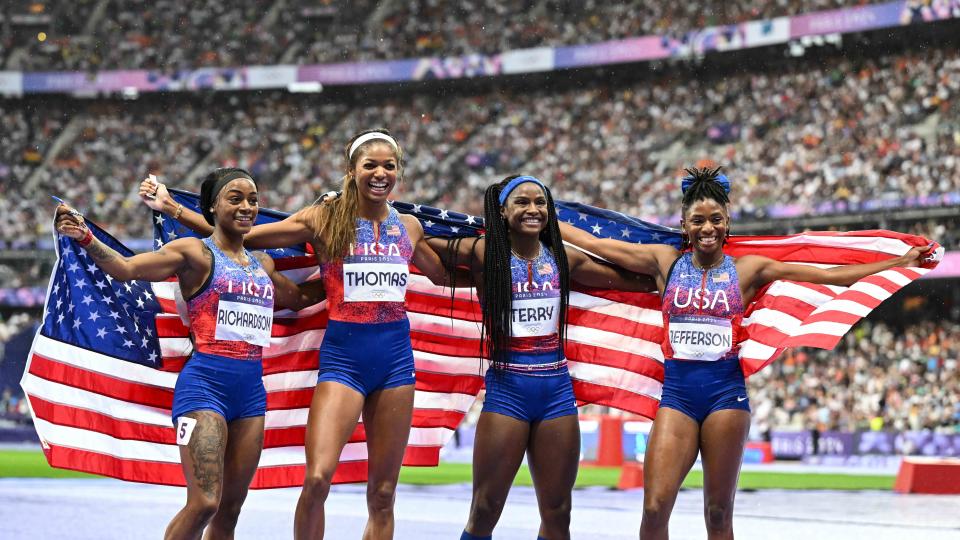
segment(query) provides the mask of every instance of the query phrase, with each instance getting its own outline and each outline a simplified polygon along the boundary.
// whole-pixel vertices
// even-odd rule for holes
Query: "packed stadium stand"
[[[122,239],[150,238],[149,213],[135,195],[138,182],[152,172],[173,187],[195,190],[204,174],[218,165],[247,167],[263,183],[265,205],[290,212],[311,203],[318,193],[339,186],[344,142],[358,130],[383,125],[396,135],[405,149],[405,183],[396,198],[480,214],[482,188],[515,171],[545,179],[556,197],[608,208],[676,227],[680,196],[677,178],[686,166],[720,164],[733,179],[734,233],[794,233],[809,227],[843,229],[881,227],[925,235],[956,251],[960,246],[960,181],[960,28],[956,19],[908,34],[892,31],[850,35],[795,56],[780,48],[533,75],[330,89],[318,94],[293,94],[278,90],[141,95],[41,96],[0,100],[0,275],[6,287],[43,286],[48,275],[51,209],[46,194],[57,193]],[[679,35],[690,29],[877,2],[828,0],[708,2],[708,8],[680,2],[619,2],[548,0],[418,0],[362,1],[246,0],[195,8],[176,1],[84,0],[70,3],[12,1],[0,22],[0,67],[25,71],[131,69],[173,70],[211,66],[320,63],[494,53],[528,47],[576,45],[650,34]],[[861,324],[833,352],[795,349],[751,380],[755,437],[778,428],[851,430],[874,429],[960,431],[960,312],[938,287],[907,295],[937,306],[936,317],[914,317],[919,312],[893,309]],[[10,354],[0,354],[0,416],[23,416]],[[40,313],[33,309],[0,311],[0,345],[30,326]],[[956,3],[920,2],[917,7],[957,9]]]
[[[835,8],[877,3],[864,0],[747,0],[688,3],[633,1],[621,2],[554,0],[476,0],[455,3],[444,0],[327,0],[314,3],[302,0],[249,0],[200,6],[171,0],[81,0],[77,2],[40,2],[24,0],[9,2],[9,16],[31,18],[37,26],[51,29],[44,40],[23,40],[8,58],[5,68],[29,71],[57,70],[140,69],[292,63],[311,63],[495,53],[527,47],[581,44],[652,34],[679,34],[692,29]]]
[[[548,180],[558,198],[602,206],[654,221],[676,225],[680,194],[674,178],[682,168],[706,160],[723,164],[740,181],[733,193],[733,210],[739,220],[762,221],[789,206],[794,213],[840,214],[869,202],[927,197],[960,191],[960,136],[954,120],[960,115],[960,54],[947,47],[856,59],[840,57],[787,64],[783,70],[714,72],[687,79],[676,71],[626,83],[606,82],[536,90],[496,86],[481,94],[412,94],[340,101],[281,94],[233,94],[228,97],[196,96],[185,100],[151,99],[55,104],[32,102],[2,109],[12,128],[4,137],[0,177],[28,179],[10,183],[0,196],[29,217],[10,212],[1,220],[8,237],[47,236],[43,207],[27,203],[22,189],[44,193],[57,188],[96,219],[107,218],[121,237],[150,235],[134,192],[135,182],[149,172],[160,173],[173,186],[194,187],[206,169],[219,165],[241,165],[267,182],[269,204],[291,211],[312,201],[312,192],[338,185],[342,163],[340,144],[364,125],[389,125],[405,147],[407,188],[401,197],[480,213],[476,195],[491,179],[522,170]]]

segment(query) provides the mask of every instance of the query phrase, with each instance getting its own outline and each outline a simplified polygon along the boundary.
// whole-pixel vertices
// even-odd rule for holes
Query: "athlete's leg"
[[[523,459],[526,450],[530,432],[530,423],[498,413],[482,412],[478,421],[475,438],[473,460],[473,493],[469,518],[465,530],[470,534],[481,537],[490,535],[499,519],[509,490]]]
[[[539,422],[532,424],[528,452],[528,462],[536,491],[541,520],[539,536],[551,540],[562,540],[570,538],[569,526],[572,501],[572,491],[577,475],[580,451],[579,419],[575,413]]]
[[[182,466],[187,485],[187,503],[170,522],[165,533],[165,539],[199,539],[203,530],[217,511],[220,502],[223,484],[224,457],[228,436],[227,424],[222,415],[209,410],[200,410],[186,413],[180,417],[192,418],[196,421],[187,444],[179,446]]]
[[[228,425],[228,442],[225,455],[222,496],[218,510],[207,528],[204,538],[208,540],[232,539],[241,508],[258,465],[263,445],[264,423],[264,415],[233,420]]]
[[[732,519],[737,482],[743,455],[745,442],[749,432],[750,420],[750,413],[745,410],[726,409],[714,412],[709,415],[701,426],[700,440],[701,454],[704,476],[704,514],[709,540],[733,539]]]
[[[368,475],[367,492],[368,520],[363,536],[364,540],[392,539],[394,529],[394,504],[396,487],[401,466],[409,437],[413,409],[414,393],[414,385],[410,384],[372,392],[368,397],[363,409],[363,418],[366,435],[368,452]]]
[[[658,540],[668,538],[668,523],[680,486],[696,459],[699,445],[699,426],[694,419],[674,409],[662,407],[657,412],[645,454],[644,467],[644,504],[640,535],[642,540]]]
[[[336,382],[325,381],[317,384],[313,396],[308,416],[305,439],[306,465],[304,484],[296,509],[294,524],[296,538],[312,540],[323,537],[325,520],[324,505],[342,450],[356,427],[364,401],[364,396],[355,389]]]

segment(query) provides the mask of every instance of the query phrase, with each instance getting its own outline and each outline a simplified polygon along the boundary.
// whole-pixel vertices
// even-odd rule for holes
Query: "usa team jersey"
[[[693,254],[688,252],[684,254],[674,263],[662,299],[662,309],[665,330],[662,348],[665,359],[712,361],[738,355],[740,333],[744,308],[736,269],[733,257],[725,256],[721,264],[705,271],[698,268],[693,264]]]
[[[397,211],[391,207],[387,218],[376,229],[371,221],[357,218],[356,241],[351,254],[341,259],[323,263],[321,269],[328,300],[329,319],[347,322],[378,323],[392,322],[406,318],[405,292],[409,277],[409,265],[413,252],[411,241]]]
[[[272,281],[257,259],[250,252],[245,250],[250,265],[244,267],[231,259],[218,248],[210,237],[202,240],[212,253],[214,260],[211,272],[205,283],[187,302],[194,348],[198,352],[231,358],[247,360],[261,360],[263,346],[269,345],[271,333],[274,302],[274,290]]]
[[[555,352],[560,345],[558,332],[560,316],[560,283],[558,269],[552,253],[549,248],[541,244],[539,254],[535,260],[522,259],[511,252],[512,296],[510,350],[514,352],[533,353]]]

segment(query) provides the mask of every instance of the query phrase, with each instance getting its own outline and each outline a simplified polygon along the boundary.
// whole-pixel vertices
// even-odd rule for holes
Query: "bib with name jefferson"
[[[195,350],[202,353],[247,360],[260,360],[263,346],[270,344],[274,306],[274,289],[272,281],[257,259],[248,251],[244,251],[250,264],[242,266],[222,252],[210,237],[202,240],[213,255],[213,266],[205,284],[187,302]]]
[[[672,267],[662,299],[662,311],[664,319],[665,335],[662,348],[665,359],[711,361],[736,356],[739,351],[739,337],[744,308],[734,259],[727,255],[717,267],[703,270],[694,266],[692,252],[681,254]]]
[[[413,252],[412,244],[397,211],[390,206],[387,218],[377,225],[365,219],[357,218],[356,241],[347,255],[341,259],[324,263],[322,267],[323,282],[327,292],[329,315],[330,319],[339,321],[379,323],[396,321],[406,318],[405,296],[409,278],[409,265]]]

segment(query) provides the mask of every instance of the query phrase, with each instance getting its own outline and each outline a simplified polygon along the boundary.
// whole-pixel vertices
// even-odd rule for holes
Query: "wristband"
[[[178,203],[178,206],[173,217],[174,217],[175,220],[179,220],[183,210],[183,205]]]
[[[84,236],[77,240],[77,243],[82,247],[86,247],[91,244],[94,238],[92,231],[88,228],[87,228]]]

